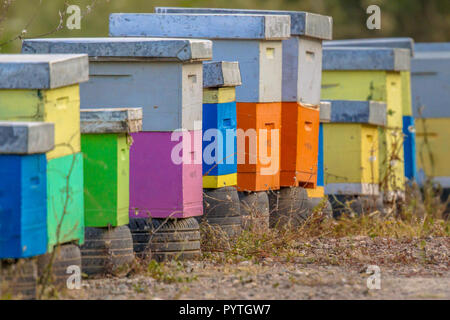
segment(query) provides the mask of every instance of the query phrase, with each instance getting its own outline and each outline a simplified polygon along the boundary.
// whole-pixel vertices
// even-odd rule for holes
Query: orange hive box
[[[263,103],[247,103],[237,102],[237,127],[238,131],[237,135],[238,181],[238,191],[254,191],[275,190],[280,188],[280,149],[281,123],[281,102]],[[267,140],[267,152],[260,147],[264,140]],[[251,132],[256,132],[256,141],[252,141]],[[267,134],[261,132],[260,129],[267,129]],[[239,132],[245,131],[245,137]],[[272,142],[272,136],[277,140]],[[274,132],[271,130],[279,130]]]
[[[317,180],[317,171],[319,124],[319,106],[306,105],[296,102],[282,102],[281,150],[281,167],[280,186],[300,186],[306,188],[315,188]]]

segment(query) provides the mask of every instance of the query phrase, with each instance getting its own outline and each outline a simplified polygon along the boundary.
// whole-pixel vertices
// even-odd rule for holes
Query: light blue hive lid
[[[266,10],[238,9],[208,8],[194,8],[172,7],[155,7],[155,12],[160,14],[173,13],[210,14],[236,14],[271,15],[289,15],[291,18],[291,35],[305,36],[313,38],[324,39],[328,40],[332,39],[332,33],[333,21],[332,17],[308,12],[300,11]]]
[[[357,123],[370,124],[380,126],[386,126],[386,103],[374,101],[364,101],[342,100],[328,100],[331,104],[331,117],[330,122],[335,123]]]
[[[324,41],[322,45],[329,47],[339,47],[343,46],[348,47],[377,47],[394,48],[398,48],[409,49],[412,57],[414,54],[414,39],[407,37],[399,37],[397,38],[382,38],[360,39],[348,39],[342,40]]]
[[[44,153],[53,149],[55,141],[54,134],[54,124],[46,122],[27,122],[5,121],[0,121],[0,154],[29,154]]]
[[[88,54],[91,60],[116,60],[143,59],[163,61],[180,61],[182,62],[211,60],[212,56],[212,42],[208,40],[188,39],[141,38],[105,38],[62,38],[30,39],[24,40],[22,47],[22,52],[27,53],[84,53]]]
[[[203,63],[203,88],[216,87],[233,87],[242,85],[240,71],[238,62],[218,61],[212,61]]]
[[[390,48],[362,47],[324,47],[323,52],[323,70],[375,70],[398,71],[406,71],[410,70],[410,51],[406,49]]]
[[[290,37],[290,17],[286,15],[246,15],[238,14],[234,15],[218,14],[156,14],[134,13],[116,13],[110,15],[110,19],[109,32],[111,36],[118,37],[122,36],[139,37],[167,37],[196,38],[219,39],[233,39],[242,40],[246,39],[257,40],[282,40]]]
[[[89,64],[87,55],[73,54],[40,54],[36,55],[26,54],[2,54],[0,57],[0,89],[51,89],[75,84],[88,81],[89,77],[88,70]]]

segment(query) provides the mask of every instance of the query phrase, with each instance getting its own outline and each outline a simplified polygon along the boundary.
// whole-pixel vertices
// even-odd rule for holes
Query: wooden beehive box
[[[403,145],[404,159],[404,176],[410,180],[416,179],[416,162],[415,153],[411,150],[415,150],[414,121],[412,108],[411,89],[411,75],[410,70],[400,71],[401,83],[403,126],[404,141]],[[409,49],[411,57],[414,57],[414,40],[411,38],[377,38],[375,39],[363,39],[341,40],[330,41],[324,42],[326,46],[366,47],[379,47],[398,48]]]
[[[203,149],[203,188],[218,188],[228,186],[233,186],[237,184],[237,149],[236,128],[237,122],[236,111],[235,88],[241,84],[241,80],[238,62],[206,62],[203,66],[203,84],[204,88],[203,103],[203,116],[202,129],[204,134]]]
[[[47,199],[48,197],[47,210],[48,242],[48,251],[52,251],[56,245],[72,242],[76,242],[80,245],[84,243],[84,207],[83,184],[83,157],[81,152],[49,160],[47,164]]]
[[[431,178],[438,183],[444,188],[450,188],[450,169],[448,160],[450,156],[450,148],[448,147],[450,139],[450,118],[429,118],[416,121],[416,148],[418,175],[421,179],[420,183],[423,183],[425,177]]]
[[[136,208],[140,208],[142,212],[155,211],[156,216],[160,217],[172,213],[175,205],[176,210],[186,210],[177,216],[195,215],[187,203],[192,199],[202,198],[201,158],[198,166],[174,165],[171,159],[171,148],[177,144],[170,140],[170,131],[182,128],[189,131],[201,130],[202,110],[202,61],[212,59],[212,44],[209,40],[145,38],[82,38],[80,39],[45,39],[27,40],[23,46],[23,52],[84,52],[88,54],[91,62],[91,81],[81,88],[81,108],[120,108],[124,106],[143,109],[143,132],[133,133],[133,144],[130,151],[130,208],[132,218]],[[175,171],[173,184],[179,184],[178,188],[166,189],[159,184],[166,185],[166,179]],[[183,177],[183,172],[187,172],[192,167],[195,174],[191,177]],[[165,190],[164,201],[158,196],[158,190]],[[201,156],[201,141],[198,152]],[[153,142],[160,147],[155,149]],[[196,123],[201,127],[196,129]]]
[[[328,101],[320,101],[320,117],[318,149],[317,172],[317,182],[316,187],[312,189],[310,188],[306,189],[308,194],[308,197],[313,198],[323,198],[325,194],[324,189],[324,147],[323,130],[324,123],[329,123],[331,119],[331,103]]]
[[[130,153],[130,218],[146,218],[150,217],[157,218],[182,218],[203,215],[202,192],[202,156],[201,130],[195,131],[178,131],[172,137],[172,132],[141,132],[132,134],[133,143],[143,147],[139,149],[132,147]]]
[[[380,128],[378,134],[379,142],[379,173],[381,181],[386,181],[383,186],[383,190],[390,191],[404,190],[404,159],[403,148],[398,147],[403,145],[403,136],[402,132],[403,122],[402,112],[401,71],[410,70],[410,51],[406,49],[366,47],[331,47],[325,46],[323,53],[323,66],[324,70],[322,82],[322,99],[346,100],[385,101],[387,105],[387,111],[386,128]]]
[[[0,247],[0,258],[25,258],[45,254],[47,250],[47,167],[46,153],[54,148],[54,127],[53,123],[33,122],[2,122],[0,124]]]
[[[84,191],[85,223],[86,227],[106,227],[111,226],[115,227],[128,224],[129,220],[129,150],[132,142],[129,133],[142,131],[142,109],[136,108],[117,108],[113,109],[81,109],[81,145],[84,161]]]
[[[238,129],[237,136],[238,158],[238,190],[243,191],[253,191],[276,190],[280,188],[280,148],[281,116],[279,111],[281,107],[281,103],[237,103],[237,125]],[[266,150],[260,150],[262,146]]]
[[[242,85],[236,89],[237,102],[281,102],[282,56],[282,47],[281,40],[286,39],[290,36],[290,18],[286,16],[277,16],[229,15],[219,14],[215,15],[201,14],[112,14],[110,18],[110,35],[115,36],[139,36],[204,38],[213,40],[213,61],[239,61],[242,78]]]
[[[282,101],[287,102],[293,102],[297,101],[306,104],[318,105],[320,101],[320,97],[322,66],[322,40],[330,40],[332,37],[332,17],[301,11],[258,10],[238,9],[201,8],[157,7],[154,12],[164,14],[176,13],[195,14],[235,14],[258,15],[286,15],[290,16],[290,31],[291,37],[282,41]]]
[[[282,40],[289,38],[290,34],[290,17],[278,15],[242,15],[212,14],[111,14],[110,19],[110,35],[115,36],[142,36],[202,38],[211,39],[213,43],[213,59],[219,61],[235,61],[239,62],[242,79],[242,85],[236,89],[237,113],[237,129],[250,128],[256,130],[256,117],[260,120],[265,119],[268,109],[273,116],[267,123],[275,124],[281,117],[281,104],[282,94],[281,90],[282,82]],[[257,169],[255,165],[242,166],[238,164],[238,187],[250,190],[264,188],[279,188],[279,167],[277,172],[263,178],[264,182],[259,181],[260,173],[256,171],[249,172],[250,168]],[[245,167],[246,171],[241,173],[247,177],[240,179],[241,169]],[[256,116],[255,112],[261,111],[266,114]],[[245,185],[240,186],[240,182],[246,181]],[[282,128],[276,123],[276,129]],[[237,143],[239,151],[239,139]],[[242,119],[246,116],[251,118]],[[253,180],[249,180],[250,175]]]
[[[325,178],[325,190],[326,194],[366,195],[377,194],[379,181],[378,154],[378,127],[386,126],[386,105],[380,102],[368,101],[331,100],[331,118],[330,123],[324,123],[324,156]]]
[[[0,120],[25,121],[42,121],[55,123],[55,148],[47,153],[47,159],[52,159],[80,151],[79,114],[79,84],[88,80],[88,60],[86,55],[34,55],[15,54],[11,55],[0,55]]]
[[[81,108],[120,108],[124,106],[143,109],[143,131],[168,131],[182,128],[193,130],[195,121],[202,121],[202,61],[211,59],[212,43],[206,40],[170,39],[138,38],[68,38],[66,39],[33,39],[24,41],[22,51],[28,53],[37,53],[42,52],[61,53],[72,52],[89,54],[90,63],[90,74],[91,80],[81,87]],[[99,93],[103,93],[99,98]]]
[[[450,80],[450,73],[449,69],[450,63],[450,53],[448,49],[439,50],[440,47],[435,48],[432,43],[418,46],[422,51],[416,52],[411,64],[412,69],[411,80],[411,86],[413,101],[413,114],[415,118],[450,118],[450,110],[447,106],[450,98],[450,93],[447,87]]]

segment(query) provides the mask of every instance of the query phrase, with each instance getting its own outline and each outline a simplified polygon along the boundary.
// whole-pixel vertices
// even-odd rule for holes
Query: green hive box
[[[129,152],[131,144],[131,137],[128,133],[140,131],[142,127],[142,109],[138,108],[118,109],[81,109],[81,146],[84,162],[84,191],[85,227],[115,227],[129,224]]]
[[[129,224],[129,147],[126,134],[118,134],[82,134],[81,139],[81,146],[84,157],[84,164],[85,172],[84,177],[85,185],[84,189],[85,197],[85,223],[86,227],[95,227],[118,226]]]
[[[49,160],[47,166],[47,194],[48,202],[47,206],[48,242],[48,249],[50,253],[55,245],[71,242],[76,242],[81,245],[84,241],[84,217],[83,182],[83,160],[81,152]]]

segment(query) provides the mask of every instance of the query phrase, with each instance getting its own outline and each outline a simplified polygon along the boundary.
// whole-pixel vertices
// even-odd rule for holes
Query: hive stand
[[[239,62],[242,77],[242,85],[236,89],[237,111],[237,128],[246,131],[250,129],[256,131],[257,138],[264,139],[258,136],[262,131],[273,137],[267,149],[264,143],[262,152],[268,150],[269,159],[259,157],[259,148],[255,138],[251,141],[251,147],[253,160],[251,164],[238,164],[238,190],[245,190],[258,191],[279,188],[279,151],[279,137],[274,130],[280,131],[281,119],[282,45],[281,40],[289,38],[290,34],[290,17],[274,15],[174,14],[111,14],[110,19],[110,36],[141,36],[204,38],[213,40],[213,60],[220,61],[235,61]],[[243,149],[246,153],[250,151],[247,144]],[[241,143],[238,138],[237,145]],[[271,155],[272,145],[274,150]]]
[[[54,148],[54,124],[41,122],[18,122],[0,121],[0,175],[3,179],[0,179],[0,258],[25,258],[32,257],[46,253],[47,249],[47,180],[46,173],[47,163],[45,153]]]

